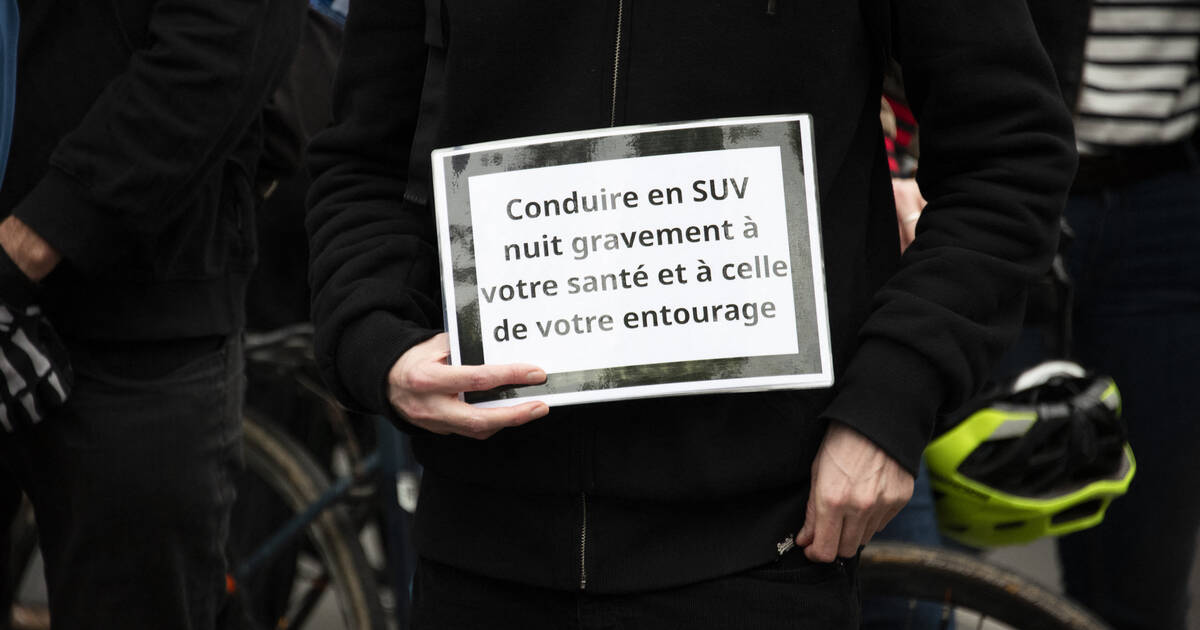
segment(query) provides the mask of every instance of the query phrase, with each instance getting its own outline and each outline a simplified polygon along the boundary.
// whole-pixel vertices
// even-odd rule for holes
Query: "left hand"
[[[60,259],[57,253],[25,224],[11,216],[0,223],[0,311],[0,362],[4,368],[0,377],[0,429],[11,433],[38,423],[67,401],[73,384],[73,374],[67,352],[53,328],[37,304],[37,287],[35,283],[51,271]]]
[[[26,224],[11,214],[0,223],[0,245],[21,271],[33,282],[39,282],[55,268],[61,259],[60,253]]]
[[[927,202],[923,197],[915,178],[893,178],[892,182],[896,213],[900,239],[901,253],[911,244],[915,237],[916,224]]]
[[[859,432],[841,423],[831,422],[813,464],[811,487],[804,525],[794,540],[798,546],[804,548],[806,557],[816,562],[832,562],[839,557],[851,557],[894,517],[913,495],[914,478],[892,458]]]

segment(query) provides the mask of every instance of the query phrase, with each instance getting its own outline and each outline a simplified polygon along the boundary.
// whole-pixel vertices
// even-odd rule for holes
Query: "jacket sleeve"
[[[147,46],[133,52],[126,70],[112,80],[75,129],[63,137],[53,153],[46,173],[13,212],[84,272],[102,270],[134,233],[149,241],[171,224],[188,199],[221,165],[260,113],[266,99],[294,52],[304,5],[303,0],[160,0],[154,4],[148,25]]]
[[[386,396],[386,374],[406,349],[438,333],[441,326],[441,305],[433,215],[424,204],[405,200],[406,182],[428,51],[424,39],[424,8],[420,0],[355,0],[351,7],[334,94],[334,125],[315,138],[308,153],[313,177],[307,221],[311,249],[310,282],[312,290],[317,361],[326,380],[342,401],[380,414],[391,411]]]
[[[922,131],[922,149],[917,181],[929,203],[917,225],[917,237],[901,258],[899,268],[875,296],[873,311],[860,332],[860,347],[841,376],[836,396],[824,415],[851,425],[880,445],[910,471],[915,471],[938,412],[951,412],[982,387],[992,365],[1017,334],[1023,315],[1027,286],[1048,269],[1056,242],[1059,217],[1076,164],[1071,119],[1062,100],[1048,58],[1038,40],[1024,0],[892,0],[892,43],[903,68],[906,92]]]

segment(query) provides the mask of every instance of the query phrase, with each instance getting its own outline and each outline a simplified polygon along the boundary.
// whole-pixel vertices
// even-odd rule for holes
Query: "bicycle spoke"
[[[299,598],[299,605],[294,614],[283,616],[277,624],[277,630],[287,630],[301,627],[315,609],[321,597],[328,589],[330,583],[327,571],[323,571],[320,575],[310,581],[308,589]]]
[[[939,630],[948,630],[954,617],[954,608],[952,594],[952,590],[947,587],[943,600],[941,618],[939,622]]]

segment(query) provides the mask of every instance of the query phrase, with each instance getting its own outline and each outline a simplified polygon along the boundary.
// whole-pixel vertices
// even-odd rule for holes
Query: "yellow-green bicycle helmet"
[[[1111,378],[1086,374],[1077,364],[1061,361],[1045,363],[1022,374],[1006,392],[986,400],[984,404],[948,431],[936,438],[925,450],[941,531],[947,536],[973,547],[987,547],[1023,543],[1043,536],[1065,534],[1099,524],[1111,500],[1125,493],[1137,467],[1120,416],[1120,394]]]

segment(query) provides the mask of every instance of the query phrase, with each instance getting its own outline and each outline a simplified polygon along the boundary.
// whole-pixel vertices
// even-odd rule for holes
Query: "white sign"
[[[453,363],[534,363],[549,373],[546,385],[467,395],[467,401],[491,405],[534,399],[560,404],[655,395],[771,388],[828,386],[832,381],[809,119],[803,115],[614,129],[512,140],[434,151],[433,164],[443,282]]]

